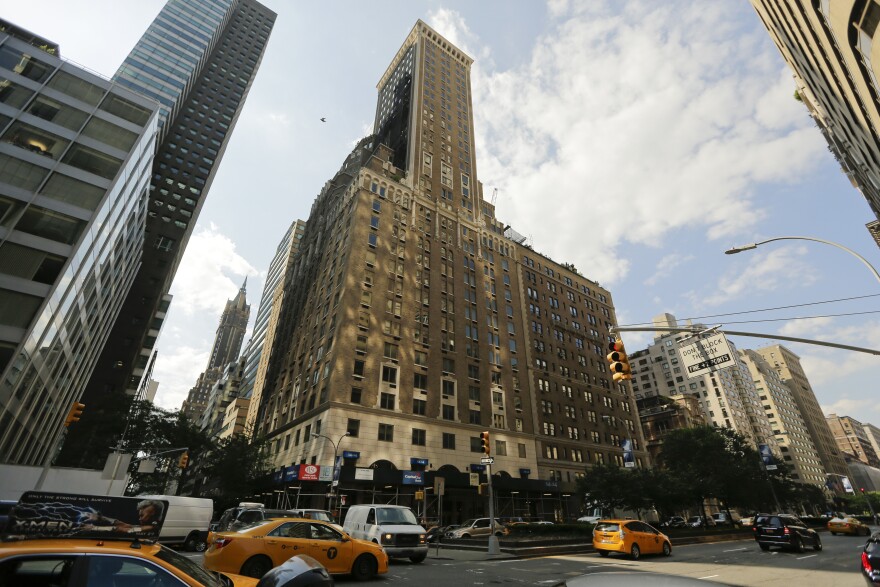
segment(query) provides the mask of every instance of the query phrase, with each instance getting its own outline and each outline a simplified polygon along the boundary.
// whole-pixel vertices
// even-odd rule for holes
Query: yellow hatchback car
[[[625,520],[612,519],[598,521],[593,531],[593,549],[605,558],[612,552],[625,554],[629,554],[633,560],[639,559],[642,554],[661,553],[665,556],[670,556],[672,552],[670,538],[647,523],[636,520]]]
[[[841,534],[860,535],[867,536],[871,535],[871,528],[856,518],[848,516],[842,517],[835,517],[829,520],[827,524],[827,528],[832,535]]]
[[[323,565],[330,574],[351,574],[355,579],[365,580],[388,571],[388,557],[381,545],[353,538],[330,523],[311,519],[289,518],[275,518],[261,521],[236,531],[213,533],[204,558],[204,567],[212,571],[234,573],[257,578],[296,555],[309,555]]]

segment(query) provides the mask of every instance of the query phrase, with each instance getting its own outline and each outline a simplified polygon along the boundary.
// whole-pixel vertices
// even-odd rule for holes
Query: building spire
[[[246,292],[247,276],[245,276],[244,281],[240,289],[241,292]]]

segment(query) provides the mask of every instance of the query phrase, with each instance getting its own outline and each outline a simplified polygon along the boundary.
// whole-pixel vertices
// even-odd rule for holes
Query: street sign
[[[494,464],[494,457],[482,457],[480,461],[482,465],[483,464]]]
[[[735,356],[724,334],[720,333],[697,340],[689,344],[681,345],[678,350],[682,363],[685,367],[688,378],[695,378],[736,364]]]

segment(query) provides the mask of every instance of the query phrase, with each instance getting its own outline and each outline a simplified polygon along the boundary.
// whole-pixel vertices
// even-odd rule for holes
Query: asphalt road
[[[444,549],[438,554],[433,547],[424,563],[416,564],[405,561],[392,561],[388,573],[368,583],[377,586],[383,585],[452,586],[511,585],[549,587],[564,585],[566,580],[588,574],[634,571],[682,576],[729,585],[772,587],[857,587],[865,584],[860,572],[860,554],[865,537],[833,536],[823,531],[822,536],[824,548],[820,553],[809,550],[801,554],[776,550],[762,552],[752,539],[729,542],[675,546],[671,557],[645,556],[637,562],[615,554],[605,559],[594,553],[578,555],[560,555],[523,559],[502,556],[497,558],[478,552]],[[359,583],[349,576],[336,576],[338,586]],[[652,585],[650,577],[644,577],[637,585]],[[203,555],[189,554],[190,558],[201,561]]]

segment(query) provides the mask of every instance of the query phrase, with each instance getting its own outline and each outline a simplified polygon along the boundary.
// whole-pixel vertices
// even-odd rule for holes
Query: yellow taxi
[[[661,553],[665,556],[670,556],[672,551],[669,537],[645,522],[634,520],[607,519],[609,520],[599,520],[593,530],[593,549],[605,558],[612,552],[625,554],[629,554],[632,559],[637,560],[644,554]]]
[[[255,587],[259,581],[253,578],[230,574],[222,577],[209,572],[195,562],[160,544],[143,542],[139,540],[57,538],[53,539],[31,539],[0,542],[0,585],[81,585],[114,587],[119,586],[135,587],[161,585],[187,585],[191,587]]]
[[[351,574],[355,579],[366,580],[388,571],[388,556],[380,545],[367,541],[353,538],[333,524],[313,519],[293,518],[275,518],[258,522],[250,526],[234,531],[212,533],[210,543],[204,557],[204,567],[210,570],[227,573],[238,573],[246,576],[260,578],[268,571],[296,555],[308,555],[324,566],[330,574]]]
[[[827,524],[827,528],[832,535],[843,534],[860,535],[867,536],[871,535],[871,531],[870,527],[854,517],[848,516],[836,517],[830,519]]]
[[[186,585],[192,587],[254,587],[258,583],[255,579],[232,574],[225,576],[208,572],[199,564],[156,542],[167,511],[167,501],[132,498],[33,492],[26,492],[12,509],[9,522],[0,541],[0,585],[62,586],[81,585],[108,587],[151,587],[161,585]]]

